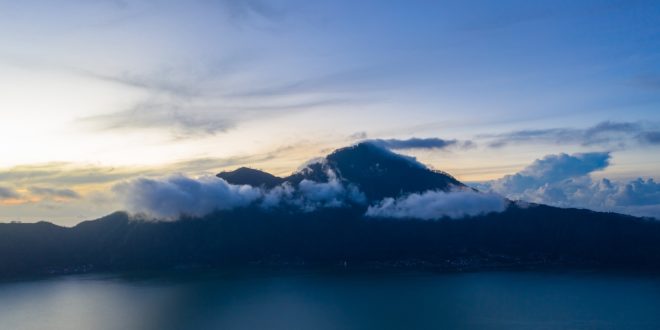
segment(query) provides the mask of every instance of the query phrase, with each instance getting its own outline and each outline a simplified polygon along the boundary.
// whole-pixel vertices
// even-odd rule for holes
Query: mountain
[[[317,182],[328,182],[330,178],[329,173],[338,177],[341,181],[356,185],[367,197],[369,201],[376,201],[388,197],[393,197],[411,193],[419,193],[430,190],[437,190],[446,191],[453,187],[464,187],[466,186],[447,173],[430,169],[412,158],[397,154],[371,143],[361,143],[356,145],[336,150],[323,159],[317,162],[309,164],[301,170],[285,178],[280,178],[258,170],[242,167],[232,172],[222,172],[216,175],[232,184],[245,184],[270,188],[283,183],[288,183],[294,186],[298,185],[302,180],[309,180]]]
[[[232,184],[241,185],[249,185],[257,187],[272,188],[283,183],[285,180],[268,173],[258,170],[245,167],[241,167],[233,171],[227,171],[217,174],[216,176],[223,179]]]
[[[286,184],[296,187],[311,183],[325,182],[356,186],[368,198],[366,203],[348,203],[302,210],[293,208],[265,208],[255,204],[243,207],[216,211],[202,217],[182,217],[176,221],[149,221],[131,218],[127,213],[119,212],[67,228],[43,222],[0,224],[0,276],[18,276],[98,271],[152,270],[257,266],[282,267],[323,266],[378,269],[391,268],[446,270],[477,270],[507,267],[575,267],[660,270],[660,221],[616,214],[510,202],[504,210],[459,218],[442,217],[435,220],[423,220],[413,217],[396,218],[367,216],[365,211],[384,197],[402,197],[427,191],[448,192],[469,190],[463,184],[447,174],[429,169],[411,158],[398,155],[368,143],[341,149],[285,178],[279,178],[260,171],[244,168],[217,175],[228,182],[271,188]]]

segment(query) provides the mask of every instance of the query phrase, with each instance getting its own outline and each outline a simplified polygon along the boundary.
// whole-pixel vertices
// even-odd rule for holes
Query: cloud
[[[235,127],[238,121],[238,114],[223,110],[189,105],[182,101],[161,101],[149,100],[134,105],[131,109],[103,115],[81,118],[80,123],[91,124],[95,128],[108,130],[155,129],[167,129],[178,137],[189,137],[203,135],[211,135],[226,131]]]
[[[73,199],[77,199],[81,197],[77,192],[71,189],[62,189],[42,187],[30,187],[29,189],[30,193],[34,195],[52,198]]]
[[[384,148],[393,150],[406,149],[444,149],[450,147],[459,147],[466,148],[474,146],[472,141],[466,141],[462,142],[454,139],[448,140],[437,138],[412,138],[404,140],[396,139],[373,139],[364,141]]]
[[[219,1],[226,9],[229,17],[235,19],[240,19],[241,21],[254,16],[271,20],[283,18],[284,12],[281,8],[277,8],[264,1],[258,0],[242,0],[238,1],[234,0]]]
[[[0,200],[13,199],[15,199],[20,198],[20,194],[13,189],[8,187],[1,187],[0,185]]]
[[[319,207],[339,207],[344,206],[346,201],[360,204],[366,202],[366,196],[353,184],[345,185],[339,180],[334,172],[328,170],[327,174],[329,178],[328,182],[317,182],[305,179],[299,183],[299,190],[302,197],[304,208],[306,210],[313,210]]]
[[[228,96],[239,97],[258,98],[271,97],[281,95],[296,95],[323,92],[333,94],[343,94],[348,93],[353,94],[358,91],[363,93],[379,89],[387,89],[392,87],[393,80],[392,79],[394,70],[390,67],[382,65],[370,65],[329,72],[319,73],[301,78],[284,80],[276,79],[276,83],[270,83],[266,82],[263,86],[253,86],[246,90],[227,94]]]
[[[117,185],[112,189],[122,197],[129,211],[137,213],[144,213],[150,216],[161,219],[173,219],[181,215],[202,216],[217,210],[224,210],[247,206],[262,196],[258,187],[230,185],[226,181],[213,177],[205,177],[194,179],[179,175],[160,180],[144,178],[137,179]]]
[[[16,187],[41,187],[64,186],[75,188],[80,185],[99,185],[113,183],[123,180],[143,176],[160,176],[166,173],[187,173],[191,175],[196,175],[216,173],[219,169],[250,164],[258,164],[266,162],[280,156],[298,152],[304,145],[287,145],[264,153],[220,158],[209,157],[205,158],[198,158],[153,166],[101,166],[93,164],[83,164],[64,162],[56,162],[15,166],[10,168],[0,169],[0,181],[12,182]]]
[[[427,191],[423,193],[415,193],[402,197],[396,199],[392,198],[386,198],[374,205],[370,206],[367,210],[366,215],[372,217],[395,218],[413,218],[427,220],[441,219],[446,217],[455,219],[464,217],[475,216],[496,212],[503,212],[507,207],[508,201],[499,195],[492,193],[480,193],[470,189],[456,190],[447,192],[443,191]]]
[[[349,139],[354,140],[363,140],[367,138],[367,133],[363,131],[358,131],[360,132],[356,132],[350,135],[349,134]]]
[[[638,138],[642,142],[646,144],[659,145],[660,145],[660,131],[651,131],[649,132],[645,132],[640,134]]]
[[[499,134],[489,134],[477,136],[480,138],[490,140],[488,147],[497,148],[512,144],[542,143],[553,144],[574,144],[584,146],[602,146],[618,148],[623,148],[629,145],[636,143],[644,142],[647,135],[650,134],[651,140],[653,136],[652,125],[648,123],[636,122],[619,122],[605,121],[590,127],[581,129],[573,128],[556,128],[532,130],[522,130]]]
[[[355,93],[356,86],[373,84],[361,84],[353,78],[358,77],[374,82],[380,77],[364,74],[364,69],[305,78],[283,78],[279,76],[266,79],[252,80],[255,64],[265,59],[264,55],[245,50],[237,50],[221,57],[204,61],[161,64],[153,69],[113,71],[98,71],[78,66],[43,61],[9,57],[9,61],[16,65],[30,69],[60,71],[95,80],[112,83],[140,91],[142,95],[124,107],[90,115],[81,114],[75,121],[82,129],[99,130],[127,130],[154,129],[163,130],[178,138],[192,138],[218,134],[234,128],[246,121],[258,120],[341,105],[356,105],[371,102],[363,96]],[[241,4],[237,1],[227,1],[237,8],[250,8],[254,5]],[[272,81],[277,81],[278,86],[274,88]]]
[[[108,167],[60,162],[48,163],[16,166],[11,168],[0,170],[0,180],[4,180],[12,182],[20,187],[41,186],[58,186],[62,185],[66,186],[92,184],[99,184],[116,181],[148,172],[147,168],[122,168]]]
[[[248,73],[258,56],[247,54],[239,54],[203,64],[185,63],[175,66],[164,66],[157,70],[141,72],[100,73],[78,68],[65,67],[66,70],[90,78],[113,83],[141,90],[146,93],[144,97],[125,108],[98,115],[82,117],[77,120],[78,124],[91,129],[116,130],[157,129],[166,131],[178,138],[192,138],[217,134],[233,129],[244,122],[339,105],[365,103],[358,99],[349,85],[353,86],[356,82],[348,80],[353,75],[334,74],[301,80],[283,79],[283,86],[273,87],[268,79],[255,82],[241,78]],[[241,8],[252,8],[258,2],[248,1],[237,1],[235,6],[237,10]]]
[[[571,178],[585,176],[595,171],[604,169],[608,166],[611,157],[608,152],[594,152],[590,153],[583,153],[571,155],[566,154],[550,155],[535,161],[520,172],[513,175],[508,175],[498,180],[489,183],[489,189],[502,193],[511,198],[520,199],[527,194],[529,190],[539,189],[541,187],[548,184],[558,183]]]
[[[170,68],[163,68],[157,71],[146,74],[139,74],[131,72],[124,72],[113,75],[93,72],[75,68],[68,69],[80,75],[95,79],[114,83],[125,86],[150,91],[157,94],[175,96],[186,98],[197,96],[203,93],[204,76],[199,73],[187,72],[186,76]]]
[[[536,161],[520,172],[513,175],[508,175],[500,179],[474,185],[478,189],[502,194],[508,198],[563,207],[571,207],[586,208],[599,211],[606,211],[622,213],[639,216],[646,216],[660,218],[660,185],[650,178],[646,179],[639,178],[631,181],[616,181],[605,178],[600,180],[595,180],[590,176],[593,172],[604,169],[609,165],[610,153],[587,153],[571,155],[562,154],[556,155],[550,155]]]
[[[256,207],[266,210],[273,210],[283,208],[292,208],[305,212],[310,212],[320,208],[342,207],[351,204],[360,204],[366,202],[366,197],[355,185],[342,183],[333,172],[328,172],[328,182],[320,182],[304,179],[296,187],[287,182],[270,189],[245,185],[233,185],[220,178],[207,176],[194,179],[180,175],[159,179],[140,178],[120,183],[114,186],[113,190],[123,202],[128,211],[138,214],[144,214],[150,218],[162,220],[174,220],[182,215],[197,216],[202,216],[218,210],[227,210],[249,206]]]
[[[261,120],[294,112],[311,110],[351,103],[348,99],[321,97],[316,97],[312,99],[293,97],[287,100],[277,99],[261,100],[255,99],[234,101],[222,98],[201,96],[190,98],[156,96],[135,104],[129,109],[106,114],[80,118],[77,122],[94,129],[113,130],[157,129],[169,130],[176,138],[188,138],[218,134],[234,128],[240,123],[253,120]]]

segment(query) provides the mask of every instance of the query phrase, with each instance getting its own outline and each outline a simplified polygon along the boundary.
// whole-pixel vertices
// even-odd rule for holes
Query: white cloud
[[[357,186],[350,184],[346,186],[335,176],[337,175],[328,169],[327,174],[329,178],[328,182],[317,182],[305,179],[300,182],[299,189],[305,210],[313,210],[319,207],[339,207],[344,205],[346,201],[351,201],[357,203],[362,203],[366,200],[366,196],[355,187]]]
[[[599,211],[609,211],[634,215],[660,218],[660,185],[650,178],[646,179],[639,178],[631,181],[615,181],[607,179],[595,180],[589,175],[595,171],[601,170],[609,166],[610,153],[589,153],[570,155],[563,154],[555,155],[550,155],[536,161],[522,171],[513,175],[506,176],[500,179],[475,185],[480,189],[499,193],[509,198],[516,199],[562,207],[570,207],[587,208]]]
[[[194,179],[179,175],[160,180],[141,178],[116,185],[114,189],[123,199],[125,205],[130,212],[143,213],[149,216],[161,219],[173,219],[183,214],[195,216],[201,216],[216,210],[225,210],[249,205],[263,195],[260,189],[249,186],[230,185],[226,181],[213,177],[205,177]]]
[[[482,189],[495,191],[515,199],[523,199],[531,193],[549,184],[558,183],[571,178],[581,177],[595,171],[605,169],[609,164],[610,154],[606,152],[595,152],[591,153],[583,153],[571,155],[566,154],[550,155],[535,161],[520,172],[513,175],[508,175],[498,180],[492,181],[478,187]]]
[[[265,192],[262,199],[260,206],[263,208],[268,209],[275,208],[281,206],[283,200],[290,201],[294,200],[295,189],[290,183],[286,182],[271,189]]]
[[[250,206],[260,207],[265,210],[290,207],[307,212],[313,211],[318,208],[335,207],[364,203],[366,199],[365,195],[355,186],[351,184],[345,185],[331,170],[328,174],[329,182],[318,182],[310,180],[303,180],[295,187],[287,182],[270,189],[259,188],[247,185],[234,185],[216,177],[203,177],[196,179],[186,177],[181,175],[160,179],[141,178],[118,184],[113,189],[119,196],[128,211],[161,220],[173,220],[183,215],[202,216],[217,210],[225,210]]]
[[[416,193],[395,199],[393,198],[386,198],[375,205],[369,207],[366,213],[367,216],[376,217],[399,218],[415,218],[427,220],[439,219],[447,217],[456,219],[471,216],[476,216],[486,214],[493,212],[501,212],[505,210],[508,204],[507,200],[496,194],[490,193],[481,193],[468,189],[462,189],[447,192],[441,191],[427,191],[420,194]]]

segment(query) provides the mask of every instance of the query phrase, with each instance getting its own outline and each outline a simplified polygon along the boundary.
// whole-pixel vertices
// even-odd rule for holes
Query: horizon
[[[657,217],[660,207],[660,104],[660,5],[651,1],[475,2],[402,3],[362,2],[309,3],[302,1],[196,1],[181,3],[163,0],[83,1],[29,1],[0,3],[0,135],[5,142],[0,147],[0,222],[45,220],[68,226],[127,208],[114,188],[141,178],[163,180],[177,173],[193,179],[245,166],[282,176],[295,172],[304,163],[360,141],[370,141],[448,173],[469,185],[507,197],[565,207],[580,206],[591,209]],[[600,196],[587,199],[576,191]]]

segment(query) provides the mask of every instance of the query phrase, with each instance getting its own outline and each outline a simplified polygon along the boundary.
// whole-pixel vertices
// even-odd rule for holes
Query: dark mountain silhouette
[[[231,172],[223,172],[216,175],[233,184],[247,184],[255,186],[272,187],[282,183],[287,182],[295,186],[305,179],[320,182],[325,182],[329,181],[328,170],[336,175],[342,180],[356,185],[367,197],[369,201],[376,201],[386,197],[393,197],[410,193],[419,193],[429,190],[447,190],[454,186],[463,187],[462,183],[446,173],[429,169],[415,160],[395,153],[371,143],[361,143],[354,146],[338,149],[320,161],[310,164],[301,170],[285,178],[280,178],[261,171],[243,167]]]
[[[418,220],[364,217],[367,205],[348,204],[341,207],[319,208],[307,213],[293,208],[272,210],[255,207],[247,207],[215,212],[200,218],[183,217],[177,221],[161,222],[131,219],[128,214],[121,212],[66,228],[43,222],[31,224],[0,224],[0,276],[11,276],[98,271],[151,270],[246,266],[321,266],[450,270],[476,270],[506,267],[593,267],[651,269],[660,269],[660,222],[618,214],[511,203],[505,211],[461,219]],[[445,190],[462,184],[448,174],[428,169],[413,160],[367,144],[336,150],[322,162],[314,163],[287,178],[278,178],[256,170],[243,169],[218,175],[229,182],[269,187],[280,181],[294,185],[305,179],[317,181],[336,179],[356,184],[370,200],[428,190]]]
[[[284,179],[262,171],[245,167],[241,167],[233,171],[225,171],[217,174],[217,177],[221,178],[232,184],[241,185],[249,185],[259,187],[272,188],[284,182]]]

